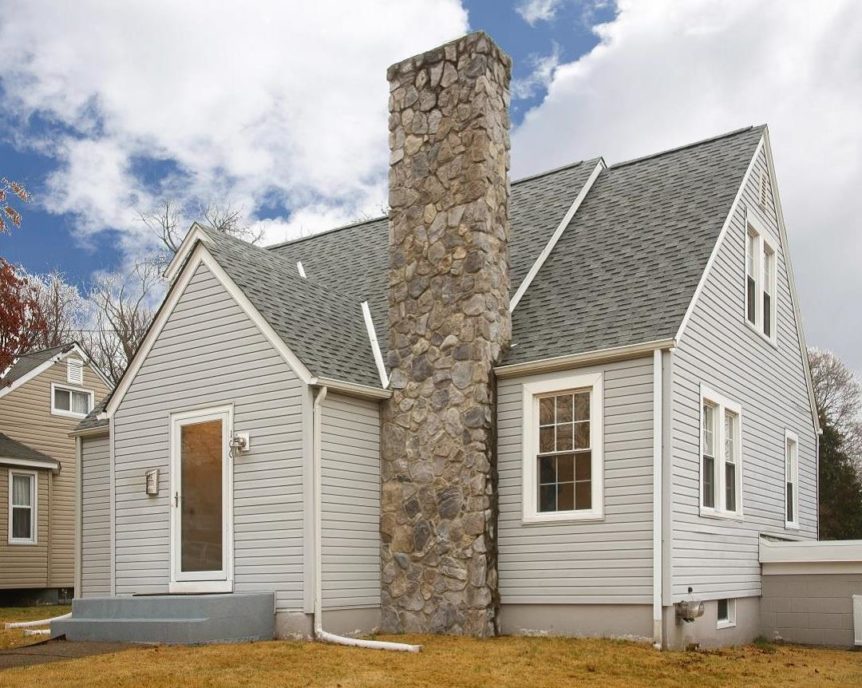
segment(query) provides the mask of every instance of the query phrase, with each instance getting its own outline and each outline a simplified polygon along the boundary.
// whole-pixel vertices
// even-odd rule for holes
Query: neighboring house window
[[[34,544],[36,540],[36,528],[37,524],[36,507],[36,484],[37,476],[35,472],[9,470],[9,529],[8,540],[10,544]]]
[[[602,438],[602,375],[596,374],[562,378],[524,385],[524,455],[523,476],[524,520],[534,522],[602,517]]]
[[[719,599],[717,602],[717,628],[724,628],[736,626],[736,607],[734,599]]]
[[[73,359],[67,359],[67,382],[71,384],[76,384],[80,385],[83,384],[83,368],[84,364],[81,360]]]
[[[742,466],[741,443],[741,409],[739,405],[703,387],[701,391],[701,511],[702,515],[733,516],[742,516]]]
[[[61,415],[81,418],[87,415],[93,407],[93,392],[85,390],[79,390],[63,387],[52,383],[52,405],[51,412],[55,415]]]
[[[753,216],[749,216],[746,240],[746,321],[763,336],[775,344],[776,332],[776,250],[763,228]]]
[[[786,528],[798,528],[798,438],[795,433],[788,430],[785,434],[785,513]]]

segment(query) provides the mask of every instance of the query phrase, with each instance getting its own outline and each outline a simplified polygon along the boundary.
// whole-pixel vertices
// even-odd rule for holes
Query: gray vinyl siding
[[[675,602],[686,595],[689,586],[703,599],[760,595],[761,588],[758,546],[759,533],[815,538],[817,525],[816,440],[787,273],[786,246],[781,246],[774,205],[763,209],[756,198],[760,172],[766,169],[765,156],[760,154],[673,359],[672,589]],[[743,522],[703,517],[699,514],[700,456],[700,384],[742,405]],[[777,248],[777,349],[751,329],[745,322],[745,265],[746,209],[760,218]],[[784,530],[784,456],[785,428],[799,436],[799,531]]]
[[[380,502],[380,463],[379,444],[380,422],[378,403],[332,394],[324,401],[321,427],[322,519],[322,593],[324,608],[332,609],[379,607],[380,602],[379,514]]]
[[[110,568],[110,443],[108,434],[103,436],[82,438],[81,459],[81,491],[82,499],[81,522],[81,590],[77,593],[81,597],[92,597],[109,596],[111,591]]]
[[[564,372],[498,381],[499,566],[501,604],[633,604],[651,602],[653,573],[652,562],[653,367],[651,357]],[[522,387],[524,383],[577,373],[588,373],[603,372],[604,391],[604,518],[600,521],[529,524],[522,523]]]
[[[116,594],[167,592],[170,574],[170,413],[233,404],[235,431],[250,431],[251,449],[234,460],[234,591],[275,591],[278,609],[301,609],[303,601],[303,506],[302,413],[303,383],[208,269],[201,264],[193,276],[115,414]],[[144,473],[153,467],[160,469],[160,495],[151,497],[144,494]]]

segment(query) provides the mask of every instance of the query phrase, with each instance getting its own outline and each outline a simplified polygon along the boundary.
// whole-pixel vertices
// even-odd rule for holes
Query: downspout
[[[410,652],[417,652],[421,650],[421,645],[367,640],[336,635],[324,630],[322,621],[322,487],[321,483],[322,469],[321,447],[322,405],[328,390],[326,386],[321,386],[314,400],[313,409],[313,447],[314,537],[314,554],[315,558],[314,575],[314,601],[313,606],[314,628],[314,636],[318,640],[335,644],[373,649]]]
[[[653,642],[655,649],[661,650],[663,646],[663,610],[662,603],[663,573],[662,510],[663,506],[662,489],[662,469],[663,455],[662,451],[663,427],[663,398],[662,351],[657,349],[653,355],[653,605]]]

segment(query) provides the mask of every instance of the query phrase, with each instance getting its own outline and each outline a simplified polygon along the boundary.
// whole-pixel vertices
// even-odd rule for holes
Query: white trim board
[[[129,366],[119,383],[106,408],[106,412],[109,417],[115,413],[140,369],[165,326],[199,266],[205,265],[244,312],[254,323],[266,339],[270,342],[301,381],[307,384],[312,384],[314,378],[303,363],[287,346],[283,340],[256,309],[209,252],[204,243],[197,243],[183,269],[172,286],[155,319]]]
[[[521,283],[510,301],[509,310],[513,312],[539,271],[550,255],[565,230],[571,222],[580,206],[586,197],[599,175],[607,167],[601,158],[587,180],[583,185],[567,212]]]
[[[364,320],[372,349],[375,362],[378,372],[382,388],[387,388],[389,384],[388,376],[376,333],[368,302],[364,300],[361,305]]]
[[[202,226],[198,222],[193,222],[173,257],[164,271],[163,276],[171,282],[177,277],[195,245],[199,241],[206,242],[208,237]]]
[[[28,459],[5,457],[0,456],[0,465],[7,466],[21,467],[48,470],[59,472],[60,468],[60,462],[55,460],[51,463]]]

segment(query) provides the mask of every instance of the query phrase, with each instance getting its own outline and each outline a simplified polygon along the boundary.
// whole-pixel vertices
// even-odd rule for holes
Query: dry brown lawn
[[[28,621],[49,618],[65,614],[71,610],[71,606],[53,606],[41,606],[17,608],[6,608],[0,607],[0,650],[39,642],[45,639],[35,636],[26,636],[21,629],[4,630],[5,622],[22,621]],[[0,687],[4,683],[0,681]]]
[[[417,655],[366,650],[305,642],[283,641],[196,647],[137,647],[122,652],[0,672],[0,686],[37,686],[41,688],[109,687],[188,688],[223,686],[249,687],[410,688],[421,686],[447,687],[542,688],[561,686],[651,687],[707,687],[744,686],[748,688],[779,686],[819,687],[862,687],[862,652],[764,645],[711,652],[685,653],[657,652],[647,645],[621,641],[550,638],[505,637],[486,641],[438,636],[411,636],[397,639],[422,643],[425,649]],[[0,620],[9,611],[0,609]]]

